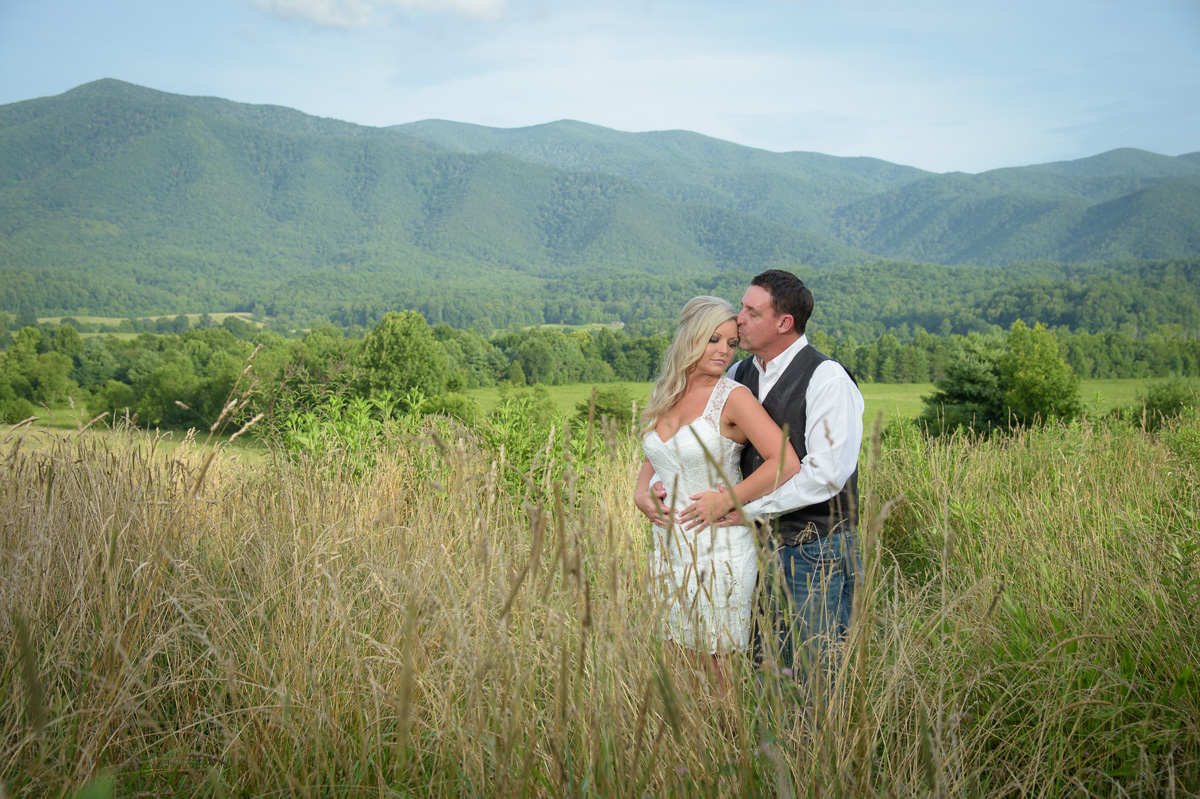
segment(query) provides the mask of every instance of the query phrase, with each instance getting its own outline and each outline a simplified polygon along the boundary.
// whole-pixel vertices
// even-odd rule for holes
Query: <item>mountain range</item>
[[[1187,257],[1200,251],[1200,152],[1172,158],[1134,149],[1122,149],[1075,161],[995,170],[979,174],[935,174],[870,158],[844,158],[804,152],[774,153],[745,147],[683,131],[630,134],[570,121],[510,130],[432,120],[393,127],[446,148],[475,153],[502,152],[528,161],[570,170],[621,175],[668,199],[724,207],[802,229],[882,257],[958,265],[1000,265],[1024,260],[1091,261],[1119,258]]]
[[[1087,159],[971,174],[936,174],[875,159],[762,151],[683,131],[624,133],[569,120],[510,131],[435,120],[380,128],[309,116],[291,109],[169,94],[114,80],[99,80],[56,96],[0,106],[0,308],[52,314],[149,314],[256,307],[300,318],[354,305],[368,318],[383,308],[436,306],[439,320],[488,326],[604,316],[601,298],[586,309],[565,309],[559,285],[644,285],[644,279],[704,279],[774,267],[813,271],[890,260],[992,268],[1019,261],[1090,262],[1194,256],[1200,252],[1200,153],[1171,157],[1135,150],[1116,150]]]

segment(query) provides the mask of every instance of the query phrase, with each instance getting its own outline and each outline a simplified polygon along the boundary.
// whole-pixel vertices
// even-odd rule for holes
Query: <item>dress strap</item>
[[[704,411],[701,417],[720,433],[720,421],[724,405],[732,391],[742,385],[726,376],[722,376],[714,388]]]

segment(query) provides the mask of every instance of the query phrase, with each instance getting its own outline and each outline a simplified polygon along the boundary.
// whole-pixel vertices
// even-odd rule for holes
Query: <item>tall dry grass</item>
[[[634,440],[609,432],[606,458],[543,465],[519,479],[477,433],[440,420],[386,439],[366,479],[327,461],[242,466],[192,446],[162,457],[140,438],[79,435],[36,450],[19,446],[21,430],[0,441],[0,628],[5,631],[0,696],[0,778],[9,796],[92,794],[366,796],[516,795],[1185,796],[1200,790],[1200,690],[1197,686],[1197,465],[1139,430],[1112,427],[1039,430],[992,442],[929,441],[899,427],[865,466],[862,534],[866,577],[838,688],[813,712],[811,692],[734,658],[727,665],[735,690],[719,696],[704,673],[657,640],[655,612],[646,590],[649,532],[628,496],[640,456]]]

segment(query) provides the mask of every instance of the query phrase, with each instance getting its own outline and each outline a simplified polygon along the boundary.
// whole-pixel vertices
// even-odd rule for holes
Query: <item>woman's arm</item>
[[[728,396],[721,419],[738,429],[765,459],[761,466],[728,491],[707,491],[692,497],[695,501],[680,513],[678,521],[688,529],[704,526],[728,513],[741,505],[768,494],[799,471],[800,461],[790,442],[785,440],[781,430],[749,391],[736,389]]]
[[[665,528],[671,521],[669,513],[656,494],[649,486],[649,482],[655,471],[648,458],[644,458],[635,486],[634,501],[636,507],[653,523]]]

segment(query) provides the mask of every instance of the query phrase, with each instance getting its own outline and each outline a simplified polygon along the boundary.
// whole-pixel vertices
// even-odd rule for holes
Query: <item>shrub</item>
[[[576,420],[586,424],[591,417],[597,425],[605,418],[611,419],[622,426],[627,426],[632,421],[632,407],[633,399],[628,388],[624,386],[614,386],[600,388],[593,386],[593,390],[595,398],[595,408],[593,417],[591,400],[581,402],[576,405]]]
[[[36,407],[26,399],[18,397],[11,397],[7,399],[0,399],[0,421],[9,424],[14,424],[35,415],[37,411]]]
[[[1175,376],[1164,380],[1149,382],[1144,393],[1139,392],[1133,406],[1130,410],[1132,417],[1137,418],[1144,414],[1147,430],[1157,430],[1174,417],[1178,416],[1187,408],[1200,405],[1200,395],[1196,382],[1179,376]]]
[[[448,393],[429,400],[422,409],[422,413],[452,417],[464,422],[471,423],[477,419],[481,412],[479,404],[465,395],[458,393]]]
[[[973,335],[961,341],[946,366],[946,375],[935,383],[935,392],[924,399],[926,406],[920,420],[935,433],[950,432],[963,428],[985,433],[995,430],[1077,418],[1082,413],[1078,378],[1060,354],[1057,341],[1042,324],[1030,328],[1017,319],[1006,338]]]
[[[107,380],[102,387],[93,394],[87,404],[88,413],[92,416],[97,416],[108,411],[110,422],[122,417],[128,412],[132,414],[137,402],[137,396],[133,388],[122,382],[114,380]]]
[[[1195,469],[1200,469],[1200,404],[1193,403],[1182,408],[1177,416],[1173,417],[1159,432],[1159,437],[1173,454]]]
[[[421,315],[413,311],[389,312],[366,337],[360,356],[362,370],[362,394],[375,395],[386,389],[399,397],[416,388],[428,398],[445,394],[450,372],[450,366],[444,350]]]

